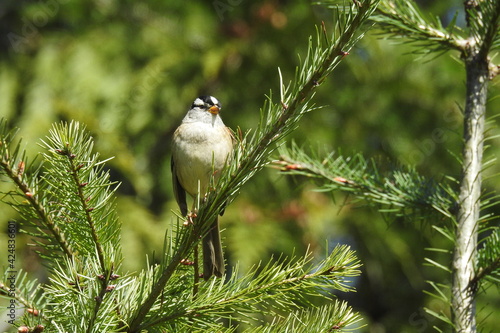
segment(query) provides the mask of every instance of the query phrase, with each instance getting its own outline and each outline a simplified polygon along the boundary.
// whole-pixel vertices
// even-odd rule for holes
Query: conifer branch
[[[150,310],[157,301],[159,296],[161,295],[167,283],[175,273],[177,268],[182,260],[187,257],[198,241],[201,235],[194,230],[191,233],[186,231],[178,235],[178,243],[180,246],[172,256],[168,258],[170,260],[164,265],[160,266],[161,272],[154,282],[148,295],[138,308],[138,311],[127,326],[122,328],[122,331],[131,332],[140,332],[143,328],[144,324],[142,323]]]
[[[295,262],[289,260],[285,263],[271,262],[263,268],[257,267],[243,277],[239,278],[236,273],[228,282],[213,280],[211,284],[202,285],[198,297],[190,304],[171,313],[156,314],[157,319],[152,320],[141,327],[143,329],[178,320],[186,322],[190,319],[215,316],[230,317],[233,312],[241,315],[258,312],[269,313],[269,309],[264,312],[263,307],[271,309],[273,313],[279,310],[288,312],[292,309],[299,310],[298,301],[308,302],[303,295],[318,295],[315,291],[332,289],[344,291],[352,291],[352,287],[348,285],[348,278],[359,275],[360,264],[353,251],[346,246],[337,246],[326,259],[312,266],[310,262],[314,258],[309,254]]]
[[[323,158],[314,155],[310,156],[296,145],[286,148],[282,148],[280,152],[280,159],[273,163],[273,167],[288,175],[298,175],[312,178],[317,182],[322,190],[329,191],[337,190],[352,194],[358,199],[377,205],[381,212],[394,214],[398,216],[417,216],[422,219],[436,212],[448,217],[452,216],[454,202],[451,188],[447,187],[432,180],[427,180],[413,169],[400,167],[382,174],[374,161],[367,161],[360,155],[348,157],[339,156],[334,158],[332,154]],[[416,210],[420,214],[414,214]]]
[[[480,282],[484,279],[488,279],[492,281],[496,281],[496,283],[500,283],[500,229],[498,226],[493,228],[492,233],[482,242],[483,244],[482,248],[478,252],[478,257],[477,270],[474,278],[471,284],[476,284]]]
[[[240,189],[253,175],[267,165],[272,154],[276,148],[276,144],[296,128],[298,122],[304,114],[314,109],[311,102],[314,92],[341,61],[347,56],[350,49],[363,36],[362,28],[379,2],[367,0],[355,4],[349,9],[338,15],[335,21],[336,25],[333,36],[329,37],[324,24],[317,32],[316,45],[310,41],[307,55],[305,59],[297,69],[295,79],[291,85],[285,86],[280,84],[280,98],[279,102],[273,102],[270,94],[261,111],[261,119],[257,130],[252,136],[248,133],[241,139],[233,157],[232,163],[223,171],[216,187],[218,191],[209,191],[206,200],[200,206],[197,221],[210,221],[221,209],[234,200]],[[320,4],[332,3],[325,1]]]
[[[466,38],[461,37],[462,32],[455,24],[456,16],[449,24],[447,28],[442,27],[439,17],[433,20],[428,18],[423,15],[418,6],[413,0],[382,0],[371,20],[378,23],[384,34],[396,39],[404,39],[419,46],[415,51],[416,53],[443,52],[451,50],[457,50],[462,53],[469,42]]]
[[[116,214],[113,210],[113,195],[116,188],[111,188],[116,183],[109,181],[109,172],[102,169],[105,161],[98,161],[98,154],[92,155],[93,141],[89,134],[76,122],[56,124],[50,131],[50,135],[41,144],[48,151],[44,154],[47,175],[42,180],[50,186],[47,195],[57,196],[50,203],[55,206],[52,212],[64,222],[71,221],[76,222],[64,224],[80,251],[88,255],[97,255],[102,267],[103,273],[110,270],[109,254],[114,251],[108,251],[107,247],[119,248],[119,232]],[[65,196],[57,197],[64,192]]]
[[[304,114],[313,109],[310,102],[315,90],[348,53],[349,50],[363,34],[360,29],[377,6],[378,0],[359,1],[360,6],[352,7],[349,11],[339,14],[335,30],[332,37],[328,36],[324,24],[317,34],[315,47],[310,40],[308,54],[303,64],[297,69],[294,84],[290,86],[280,86],[281,93],[279,102],[273,102],[270,95],[261,110],[261,120],[257,131],[251,137],[248,132],[240,141],[230,164],[223,171],[217,184],[212,187],[217,190],[210,191],[202,201],[193,222],[191,234],[182,241],[181,246],[160,275],[147,299],[140,305],[139,310],[127,329],[128,332],[140,332],[141,324],[174,272],[179,262],[189,254],[193,247],[199,240],[199,236],[207,232],[209,227],[208,223],[234,200],[240,189],[253,175],[269,163],[269,158],[275,148],[275,144],[296,128],[298,122]]]
[[[39,170],[26,170],[27,163],[26,158],[18,156],[20,149],[20,143],[14,144],[15,132],[7,132],[7,125],[5,119],[0,119],[0,171],[10,178],[22,194],[21,196],[28,202],[35,215],[48,231],[58,245],[61,250],[67,257],[72,258],[74,254],[73,250],[66,237],[52,217],[46,210],[44,205],[40,200],[36,189],[31,187],[26,181],[28,173],[32,172],[31,179],[36,179]],[[24,209],[11,203],[11,204],[22,213]]]
[[[88,206],[88,201],[83,192],[83,188],[89,184],[82,181],[80,178],[78,173],[81,168],[80,166],[75,164],[74,162],[76,155],[71,152],[71,148],[67,146],[67,150],[64,151],[68,163],[70,168],[70,173],[75,185],[77,189],[77,195],[80,201],[83,211],[85,215],[86,221],[89,226],[91,235],[96,248],[96,250],[102,272],[102,279],[100,279],[101,285],[98,296],[97,295],[92,315],[88,326],[87,333],[92,333],[98,313],[102,303],[102,300],[106,292],[111,272],[110,273],[105,260],[105,254],[96,231],[95,222],[91,214],[92,208]]]
[[[478,268],[475,276],[471,282],[471,286],[476,286],[484,279],[488,278],[494,280],[498,283],[500,282],[500,256],[497,254],[496,258],[491,258],[491,261],[486,265]],[[498,244],[490,245],[491,246],[497,245],[497,250],[500,246]]]
[[[13,276],[11,270],[6,270],[0,280],[0,298],[13,298],[23,305],[26,309],[30,309],[38,314],[44,315],[37,310],[42,308],[43,298],[39,292],[39,286],[36,280],[26,282],[27,278],[27,273],[22,271],[17,272]],[[8,285],[16,286],[15,290],[10,289]],[[15,277],[14,281],[11,280]]]
[[[100,286],[95,299],[87,330],[90,333],[93,329],[105,295],[108,291],[109,283],[113,274],[114,266],[119,264],[113,256],[119,246],[119,238],[115,235],[119,233],[116,217],[108,204],[114,191],[110,189],[109,175],[101,169],[103,162],[97,161],[97,155],[92,156],[93,141],[83,128],[82,130],[77,122],[66,124],[55,125],[43,144],[48,151],[45,155],[47,163],[52,170],[59,170],[45,177],[45,181],[54,184],[54,191],[66,192],[67,217],[75,223],[74,230],[68,229],[73,237],[74,241],[78,243],[83,253],[92,256],[96,256],[100,267],[99,280]],[[82,233],[91,237],[83,242],[79,242]],[[57,198],[59,203],[61,198]]]
[[[73,278],[76,289],[86,288],[80,285],[78,274],[82,274],[83,266],[77,267],[76,262],[91,262],[94,256],[100,267],[94,275],[97,287],[89,302],[78,302],[80,311],[86,306],[90,305],[84,328],[80,327],[77,331],[94,332],[99,323],[98,319],[105,303],[107,307],[110,302],[103,302],[105,295],[113,289],[108,283],[118,277],[113,271],[120,263],[119,227],[114,206],[109,204],[114,190],[110,187],[114,184],[109,181],[109,173],[102,170],[103,162],[97,160],[97,154],[92,156],[93,140],[76,122],[54,126],[46,140],[41,144],[49,151],[43,155],[45,164],[30,173],[24,172],[25,158],[18,159],[19,145],[15,146],[13,155],[9,153],[12,143],[12,136],[2,133],[0,148],[1,158],[0,163],[3,173],[7,175],[24,195],[30,206],[23,203],[10,203],[26,217],[35,217],[45,228],[37,228],[37,233],[30,234],[47,239],[47,244],[38,242],[46,249],[47,256],[56,269],[52,272],[57,275],[67,269],[77,276]],[[54,238],[68,256],[63,260],[55,254],[53,244]],[[59,285],[66,292],[68,280]],[[57,299],[63,291],[56,288]],[[54,290],[47,286],[45,292]],[[76,248],[78,255],[70,249]],[[18,168],[13,167],[18,162]]]
[[[219,190],[210,192],[206,198],[202,198],[197,217],[193,216],[194,222],[178,228],[175,238],[171,237],[166,241],[161,264],[129,280],[121,279],[114,285],[109,285],[109,281],[118,278],[114,271],[120,263],[119,242],[119,226],[111,202],[113,191],[108,177],[96,155],[91,155],[93,145],[90,136],[75,123],[56,125],[42,145],[47,151],[44,155],[45,163],[43,171],[33,182],[37,187],[40,204],[47,217],[75,250],[73,255],[54,262],[56,269],[51,272],[50,281],[43,289],[44,297],[50,300],[48,321],[57,318],[53,325],[59,331],[91,332],[118,331],[138,332],[144,329],[153,329],[168,325],[176,326],[175,318],[180,318],[180,324],[200,324],[199,315],[216,323],[216,318],[227,314],[227,308],[249,314],[252,310],[273,314],[273,308],[260,309],[274,302],[283,309],[299,308],[295,302],[309,294],[321,295],[318,290],[331,289],[350,290],[344,279],[359,274],[359,263],[350,250],[335,251],[323,262],[308,270],[303,269],[310,257],[293,264],[271,264],[240,279],[236,273],[228,283],[217,279],[201,284],[196,299],[191,294],[191,274],[179,267],[179,263],[191,253],[208,227],[206,221],[219,212],[236,197],[242,185],[266,165],[278,142],[294,130],[303,115],[313,109],[311,99],[316,89],[347,54],[349,50],[363,34],[360,29],[376,7],[378,0],[356,1],[347,12],[338,13],[334,32],[330,37],[324,25],[317,30],[316,45],[311,38],[307,57],[297,70],[294,84],[284,85],[280,72],[280,94],[278,102],[269,96],[261,111],[261,120],[258,131],[239,136],[240,142],[234,154],[233,163],[225,168],[218,184],[211,183]],[[332,323],[331,330],[349,325],[345,320]],[[343,309],[331,309],[326,313],[340,313]],[[11,162],[10,169],[14,174],[16,170]],[[207,320],[202,326],[211,326]]]
[[[480,10],[482,17],[477,20],[472,20],[477,24],[481,25],[477,32],[482,36],[480,37],[481,44],[479,48],[479,53],[481,53],[484,57],[488,57],[488,55],[495,45],[495,41],[499,39],[500,29],[500,1],[482,1],[480,4],[481,7]],[[467,14],[476,13],[475,15],[479,15],[478,11],[473,9],[469,10],[466,8]]]
[[[493,47],[498,46],[499,31],[500,5],[497,1],[478,1],[468,0],[464,2],[464,6],[467,24],[470,31],[470,39],[471,43],[470,47],[475,48],[486,56]],[[477,46],[473,44],[479,44]]]
[[[67,156],[70,169],[70,173],[77,189],[77,195],[79,199],[82,206],[82,209],[85,214],[86,221],[89,226],[91,235],[94,243],[96,247],[97,253],[101,267],[105,275],[107,275],[107,269],[105,261],[105,255],[98,235],[96,231],[95,222],[90,212],[95,208],[88,206],[88,201],[84,194],[83,188],[89,184],[82,181],[79,176],[78,172],[79,168],[74,162],[74,156],[77,156],[73,154],[68,146]]]
[[[346,302],[336,300],[331,304],[316,308],[312,310],[302,310],[290,313],[288,317],[282,320],[278,319],[269,324],[264,326],[245,330],[246,333],[275,333],[290,332],[299,333],[322,332],[344,332],[355,331],[359,328],[350,327],[361,320],[359,314],[353,312]]]
[[[95,222],[91,213],[94,208],[88,206],[88,199],[84,193],[84,187],[88,185],[88,183],[84,182],[80,179],[79,172],[82,167],[75,163],[76,154],[72,153],[71,147],[68,144],[65,150],[61,150],[59,154],[63,155],[67,157],[67,163],[69,166],[69,172],[74,183],[74,186],[77,190],[77,196],[80,200],[81,208],[84,213],[85,218],[90,230],[91,237],[96,248],[97,255],[102,272],[102,278],[100,279],[101,285],[94,307],[93,312],[88,325],[87,333],[91,333],[93,329],[98,313],[102,303],[102,300],[106,292],[111,272],[109,270],[106,263],[104,250],[96,230]]]

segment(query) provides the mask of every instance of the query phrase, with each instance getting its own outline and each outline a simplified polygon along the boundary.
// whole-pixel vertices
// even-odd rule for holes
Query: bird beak
[[[218,114],[220,109],[218,108],[220,107],[218,107],[214,105],[215,106],[211,106],[208,110],[211,114],[216,115]]]

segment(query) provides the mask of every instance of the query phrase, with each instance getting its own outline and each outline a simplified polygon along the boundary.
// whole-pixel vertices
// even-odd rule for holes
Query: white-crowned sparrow
[[[201,198],[207,193],[209,182],[212,176],[216,178],[230,156],[233,148],[233,141],[231,132],[224,124],[219,115],[221,104],[217,99],[211,96],[201,96],[196,98],[183,120],[181,125],[176,129],[173,138],[171,167],[172,171],[173,187],[175,197],[183,215],[187,214],[186,192],[195,199],[199,194]],[[210,230],[202,240],[204,278],[207,279],[213,275],[220,277],[224,274],[225,268],[218,223],[218,217],[211,224]]]

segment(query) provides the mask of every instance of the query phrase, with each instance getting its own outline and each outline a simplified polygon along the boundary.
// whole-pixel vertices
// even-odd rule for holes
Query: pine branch
[[[192,222],[189,229],[186,227],[182,229],[178,227],[180,231],[177,235],[177,242],[178,246],[173,254],[166,259],[158,269],[153,282],[147,295],[137,307],[136,305],[137,312],[133,314],[134,318],[131,318],[130,325],[127,325],[122,328],[123,331],[132,332],[140,332],[146,317],[162,294],[166,285],[172,278],[177,271],[180,263],[183,259],[187,258],[200,238],[200,234],[194,228]]]
[[[100,268],[94,275],[99,286],[97,291],[92,291],[89,302],[79,302],[84,305],[91,306],[92,310],[79,308],[79,312],[84,312],[88,315],[85,328],[80,327],[75,331],[84,332],[93,332],[101,323],[99,317],[102,313],[103,299],[110,290],[110,282],[117,276],[114,272],[121,262],[119,234],[120,230],[113,201],[114,183],[109,181],[109,173],[103,170],[103,161],[99,161],[97,154],[92,155],[93,141],[85,130],[80,128],[77,122],[55,125],[42,145],[48,152],[44,154],[44,165],[32,172],[25,172],[24,167],[27,163],[23,152],[20,159],[19,144],[13,145],[12,136],[3,130],[0,151],[2,158],[0,165],[4,173],[11,178],[30,205],[18,201],[19,194],[8,194],[15,202],[8,202],[30,220],[34,217],[43,227],[34,224],[35,231],[30,231],[31,235],[45,239],[45,243],[37,241],[45,250],[44,257],[49,259],[55,274],[68,270],[76,275],[81,274],[83,267],[75,268],[75,263],[81,261],[88,262],[96,258]],[[61,259],[55,250],[53,243],[59,244],[66,254],[66,261]],[[54,293],[58,297],[69,289],[67,285],[59,284]],[[78,279],[74,278],[74,283],[78,286]],[[9,152],[14,146],[14,154]],[[12,166],[18,164],[17,169]]]
[[[105,295],[101,296],[102,282],[107,279],[102,275],[99,259],[95,257],[79,260],[62,260],[50,278],[50,283],[45,285],[43,289],[45,296],[51,300],[49,311],[51,318],[56,319],[56,324],[61,332],[105,332],[116,331],[118,324],[122,323],[116,302],[123,289],[129,285],[130,279],[113,275],[107,281],[114,283],[107,286]]]
[[[478,46],[474,45],[470,45],[470,46],[486,56],[498,41],[500,10],[500,4],[496,1],[489,0],[487,1],[465,1],[464,3],[466,18],[470,31],[471,39],[469,44],[478,44]]]
[[[491,234],[483,242],[483,246],[478,252],[478,260],[476,272],[475,276],[470,285],[476,285],[484,279],[488,280],[493,281],[498,284],[500,283],[500,228],[496,227]]]
[[[20,142],[14,143],[15,132],[8,131],[6,121],[2,119],[0,121],[0,172],[10,178],[17,187],[20,193],[9,194],[15,198],[19,196],[29,203],[29,207],[23,204],[17,205],[11,202],[8,202],[22,214],[28,216],[32,215],[38,218],[40,222],[47,230],[52,237],[48,238],[49,244],[56,243],[60,249],[67,257],[71,258],[74,254],[73,250],[66,237],[59,227],[51,214],[48,213],[38,193],[38,187],[34,180],[38,178],[40,168],[36,169],[32,168],[25,169],[28,163],[24,153],[21,154]],[[5,201],[5,196],[0,200]]]
[[[313,258],[310,254],[299,260],[287,260],[283,263],[277,262],[271,262],[263,268],[257,267],[241,278],[236,271],[228,282],[214,280],[209,284],[202,284],[196,298],[189,303],[185,303],[184,307],[178,306],[173,307],[173,312],[160,311],[156,313],[150,313],[151,319],[144,322],[140,329],[148,329],[163,323],[170,325],[174,322],[187,323],[191,320],[203,321],[203,318],[225,317],[231,318],[235,312],[240,315],[260,313],[276,315],[280,312],[289,313],[292,309],[299,310],[299,303],[309,303],[304,297],[308,295],[319,296],[318,290],[332,290],[351,291],[352,287],[348,283],[350,277],[359,276],[360,263],[348,246],[337,246],[326,259],[314,265],[310,265]]]
[[[306,176],[314,179],[319,185],[322,190],[329,191],[338,190],[352,194],[357,198],[379,206],[381,212],[394,214],[398,216],[409,216],[424,219],[430,214],[437,212],[448,217],[452,215],[451,211],[454,203],[451,188],[446,187],[432,180],[427,180],[413,169],[402,168],[392,170],[385,175],[380,173],[379,168],[373,160],[367,161],[360,155],[349,157],[338,156],[334,159],[333,154],[323,158],[315,156],[310,156],[294,144],[289,148],[283,148],[280,152],[280,159],[274,162],[274,166],[285,174]],[[420,214],[413,214],[416,210]]]
[[[154,265],[134,276],[129,278],[120,277],[117,281],[117,287],[113,291],[113,295],[116,299],[114,311],[117,313],[118,319],[114,331],[117,332],[126,330],[125,326],[133,319],[142,304],[148,297],[155,284],[158,279],[158,275],[164,271],[161,265]],[[191,290],[192,286],[192,270],[184,268],[186,266],[180,266],[175,271],[171,278],[170,283],[166,287],[161,296],[151,309],[152,312],[163,311],[174,308],[185,307],[187,303],[191,302],[192,296]]]
[[[298,122],[306,112],[312,110],[311,101],[314,91],[342,60],[349,50],[362,35],[360,28],[375,9],[378,1],[367,0],[360,3],[360,7],[343,14],[339,14],[335,31],[332,37],[328,36],[325,26],[317,34],[315,47],[310,40],[308,53],[304,62],[297,70],[294,84],[287,86],[280,84],[280,98],[279,102],[273,102],[271,94],[261,110],[261,118],[258,130],[251,135],[239,136],[240,141],[230,164],[222,172],[218,184],[214,184],[214,191],[210,191],[198,207],[197,215],[192,226],[193,231],[188,238],[182,240],[188,242],[172,258],[172,262],[167,265],[152,289],[150,295],[141,305],[139,310],[127,329],[128,332],[138,332],[142,322],[161,294],[165,286],[173,274],[178,264],[192,249],[199,240],[199,236],[207,232],[209,227],[208,223],[234,200],[240,189],[250,178],[267,164],[276,144],[288,134],[296,128]]]
[[[71,259],[75,252],[93,255],[97,253],[104,271],[110,271],[109,262],[105,257],[106,247],[119,248],[119,230],[113,204],[113,183],[109,182],[109,174],[103,170],[103,161],[97,161],[98,155],[91,156],[93,143],[91,138],[76,123],[56,125],[42,145],[49,151],[43,155],[44,163],[37,168],[25,167],[28,163],[19,145],[13,142],[14,135],[6,130],[6,125],[2,124],[0,151],[1,157],[0,166],[2,173],[9,177],[18,188],[18,193],[12,192],[1,198],[16,209],[29,221],[34,217],[39,224],[34,224],[34,231],[30,232],[33,236],[45,239],[46,243],[37,242],[48,251],[46,255],[51,253],[50,260],[57,258],[52,244],[56,244]],[[10,197],[15,201],[6,201]]]
[[[246,330],[245,332],[259,333],[288,332],[300,333],[319,332],[343,332],[356,331],[360,327],[352,328],[350,327],[361,320],[359,314],[353,312],[346,302],[336,300],[331,304],[327,305],[310,310],[300,310],[292,313],[286,318],[282,320],[278,319],[267,325]]]
[[[341,15],[335,20],[337,27],[332,36],[328,36],[324,24],[317,33],[315,46],[310,39],[308,53],[305,59],[296,71],[295,79],[291,85],[286,86],[282,84],[283,80],[280,74],[280,99],[277,103],[272,101],[272,93],[268,98],[261,110],[261,119],[257,131],[252,134],[248,133],[242,138],[233,158],[233,162],[223,171],[216,190],[208,193],[207,200],[201,204],[198,214],[198,220],[210,220],[218,213],[220,209],[234,200],[240,189],[253,175],[269,163],[269,158],[276,149],[276,145],[287,135],[293,131],[304,114],[314,109],[311,100],[315,91],[346,55],[350,49],[363,34],[359,31],[377,5],[378,1],[364,1],[360,7],[353,6],[350,11]]]
[[[105,161],[98,161],[98,154],[92,156],[93,140],[83,127],[82,130],[77,122],[72,122],[68,124],[63,123],[54,126],[46,140],[42,142],[48,153],[44,154],[48,169],[43,179],[51,185],[54,198],[53,202],[60,206],[58,211],[54,211],[59,216],[72,222],[67,230],[77,244],[81,254],[96,255],[101,269],[100,289],[95,299],[93,314],[89,319],[88,332],[93,330],[102,303],[102,299],[106,293],[114,268],[119,264],[119,259],[111,256],[120,247],[119,240],[119,227],[112,202],[114,190],[110,188],[115,184],[109,181],[109,173],[103,171],[102,166]],[[65,202],[63,207],[62,198]]]
[[[384,34],[396,39],[404,39],[419,46],[414,51],[418,53],[445,52],[454,49],[463,52],[468,42],[465,38],[461,37],[457,33],[462,34],[459,28],[455,26],[455,18],[446,29],[441,24],[439,18],[431,19],[425,17],[413,0],[385,0],[380,3],[375,14],[371,19],[378,23]]]
[[[46,170],[42,180],[49,185],[46,195],[54,197],[50,202],[53,214],[63,222],[71,221],[74,223],[63,223],[81,253],[93,255],[97,253],[103,272],[109,270],[109,260],[105,251],[108,246],[119,250],[119,226],[113,202],[114,198],[115,183],[109,181],[109,172],[103,170],[103,166],[106,161],[98,161],[99,154],[92,155],[93,147],[93,141],[89,134],[76,122],[56,124],[50,131],[50,135],[42,142],[42,147],[48,151],[44,155]]]
[[[33,320],[33,317],[37,317],[46,322],[52,321],[47,317],[42,309],[44,309],[47,303],[47,300],[41,291],[37,280],[28,280],[27,272],[19,271],[13,272],[8,269],[3,274],[0,280],[0,298],[11,300],[14,299],[26,309],[26,313],[24,317],[25,321],[38,321],[38,319]]]
[[[464,1],[466,11],[467,21],[469,25],[471,38],[455,24],[456,16],[445,29],[438,18],[433,19],[425,17],[415,1],[399,0],[383,0],[372,17],[373,21],[378,23],[384,34],[396,39],[402,39],[420,46],[414,50],[418,53],[445,52],[452,50],[457,50],[463,55],[468,53],[468,49],[474,44],[480,44],[481,52],[488,52],[500,46],[499,24],[500,20],[500,4],[496,1]]]

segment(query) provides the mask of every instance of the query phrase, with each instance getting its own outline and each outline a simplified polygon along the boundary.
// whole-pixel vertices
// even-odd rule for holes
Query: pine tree
[[[103,161],[93,150],[93,139],[84,126],[77,122],[55,124],[46,139],[41,142],[43,152],[38,160],[30,161],[6,121],[0,123],[0,175],[13,183],[13,189],[2,195],[1,200],[16,209],[23,216],[22,229],[32,237],[49,269],[49,282],[41,284],[18,271],[13,283],[8,268],[0,282],[0,295],[27,309],[24,315],[13,322],[20,332],[117,332],[234,332],[239,322],[258,316],[270,319],[250,330],[256,332],[318,332],[348,330],[361,319],[346,302],[332,298],[329,305],[318,307],[312,305],[310,297],[331,297],[325,291],[353,291],[348,281],[359,274],[360,262],[348,246],[337,246],[321,262],[314,261],[310,253],[294,258],[279,258],[256,267],[248,272],[239,272],[236,266],[228,279],[213,279],[206,282],[198,281],[196,257],[189,259],[195,253],[201,236],[209,230],[204,221],[209,221],[234,200],[243,185],[257,172],[267,165],[278,143],[295,129],[302,116],[314,108],[312,101],[315,91],[362,36],[368,19],[379,1],[365,0],[344,8],[336,7],[333,33],[328,33],[325,25],[318,28],[316,38],[310,38],[308,53],[296,71],[296,76],[291,83],[285,85],[280,74],[280,92],[276,99],[271,92],[261,110],[260,124],[256,130],[246,133],[236,132],[238,143],[231,164],[224,169],[218,182],[197,207],[197,215],[189,217],[177,216],[177,224],[167,231],[160,263],[136,274],[123,272],[119,222],[113,198],[118,185],[112,181]]]

